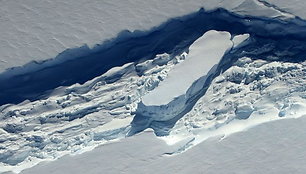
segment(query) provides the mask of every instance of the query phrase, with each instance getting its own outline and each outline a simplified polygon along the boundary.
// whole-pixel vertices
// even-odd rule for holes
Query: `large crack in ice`
[[[57,158],[65,154],[78,153],[104,143],[131,135],[150,127],[154,129],[157,135],[169,135],[167,141],[171,143],[179,141],[185,135],[189,141],[179,151],[183,151],[201,140],[196,138],[199,133],[210,135],[215,131],[238,120],[252,120],[252,118],[261,118],[274,119],[290,117],[296,112],[302,112],[305,101],[305,70],[306,46],[306,33],[305,26],[293,22],[237,16],[221,9],[212,12],[200,11],[187,17],[180,18],[170,21],[158,30],[145,36],[123,41],[116,47],[107,49],[109,51],[86,56],[82,59],[68,62],[39,71],[0,81],[1,99],[1,104],[11,102],[20,104],[8,104],[0,106],[0,160],[1,164],[0,171],[12,170],[19,171],[40,161]],[[132,122],[138,103],[142,96],[153,90],[165,79],[172,68],[184,61],[188,52],[189,45],[204,33],[212,29],[223,31],[227,31],[234,36],[239,34],[250,33],[248,44],[231,51],[224,56],[215,74],[223,73],[217,78],[208,80],[209,83],[205,84],[195,97],[189,100],[190,106],[170,120],[154,121],[149,122],[143,118],[135,117]],[[269,103],[274,95],[272,106],[268,104],[261,108],[253,103],[251,105],[243,102],[253,101],[253,96],[263,95],[262,99],[255,98],[257,103],[264,102]],[[119,56],[121,59],[105,66],[95,62],[100,56],[109,56],[104,63],[109,63]],[[58,87],[42,99],[39,95],[43,94],[49,84],[51,89]],[[84,64],[87,66],[98,64],[92,68],[73,69]],[[65,71],[62,77],[52,73],[59,70],[59,75]],[[275,111],[272,115],[264,111],[268,109]],[[289,87],[285,89],[280,87],[279,82]],[[32,96],[30,92],[38,89],[38,93]],[[285,94],[280,98],[274,98],[278,94]],[[21,103],[25,99],[33,100]],[[69,87],[59,87],[65,84]],[[35,83],[40,79],[42,83]],[[264,114],[255,115],[255,112]]]
[[[222,9],[218,9],[207,13],[203,9],[198,12],[185,16],[170,20],[160,26],[155,28],[150,31],[140,32],[131,32],[125,31],[120,34],[114,39],[96,47],[91,50],[86,46],[74,49],[69,49],[60,54],[52,60],[39,63],[35,62],[20,68],[15,68],[0,75],[0,104],[12,103],[16,104],[26,100],[34,101],[45,97],[54,89],[61,86],[69,86],[76,83],[83,83],[104,73],[111,68],[117,66],[121,66],[126,63],[152,58],[157,54],[168,53],[170,54],[188,47],[193,41],[207,31],[213,29],[221,31],[227,31],[233,34],[239,34],[248,33],[264,37],[274,38],[285,37],[295,37],[301,39],[305,38],[306,32],[304,28],[305,22],[292,20],[283,21],[276,19],[270,19],[254,17],[246,17],[233,14]],[[64,57],[69,57],[70,60],[60,59]]]
[[[269,1],[263,0],[257,0],[258,2],[263,4],[264,6],[269,7],[275,9],[275,10],[281,12],[279,13],[284,13],[290,15],[290,16],[294,16],[295,18],[299,18],[298,17],[291,13],[281,8],[280,8],[277,6],[273,4],[268,2]]]

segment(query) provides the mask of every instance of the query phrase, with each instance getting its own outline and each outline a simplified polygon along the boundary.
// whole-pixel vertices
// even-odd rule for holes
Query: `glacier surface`
[[[147,31],[171,18],[188,14],[193,12],[201,8],[208,10],[213,10],[217,8],[224,8],[235,13],[244,15],[291,18],[295,16],[288,14],[267,6],[255,0],[231,0],[227,1],[217,0],[193,0],[187,2],[183,0],[168,0],[165,6],[165,1],[155,0],[148,1],[136,0],[123,1],[117,0],[109,2],[94,0],[89,2],[80,0],[69,0],[64,2],[60,0],[46,0],[38,2],[35,0],[24,1],[20,0],[14,0],[10,1],[1,1],[0,14],[0,20],[1,24],[0,31],[0,50],[1,54],[0,63],[0,74],[8,69],[21,66],[31,62],[35,65],[40,64],[46,60],[56,58],[53,64],[70,59],[81,53],[77,50],[68,54],[59,54],[69,49],[81,47],[88,44],[85,48],[93,48],[102,44],[106,41],[117,37],[120,32],[122,33],[121,37],[125,37],[130,32],[144,31]],[[27,67],[25,71],[30,71]],[[303,2],[299,4],[305,5]]]
[[[1,24],[0,51],[3,55],[0,59],[0,126],[0,173],[10,171],[18,173],[41,162],[53,160],[64,157],[57,162],[49,162],[51,166],[59,163],[75,165],[74,160],[62,156],[74,154],[76,158],[84,158],[79,153],[92,150],[97,146],[113,148],[117,140],[140,142],[140,146],[129,145],[124,149],[131,149],[131,153],[156,143],[153,135],[141,134],[144,139],[137,140],[138,135],[132,135],[152,127],[156,136],[167,143],[145,153],[140,161],[161,158],[173,166],[181,162],[172,159],[201,153],[197,149],[214,137],[220,137],[212,146],[224,143],[225,147],[237,147],[237,142],[228,145],[226,140],[242,142],[245,138],[239,139],[240,131],[250,130],[252,135],[247,131],[245,136],[255,138],[264,135],[268,128],[263,128],[263,134],[252,136],[257,129],[256,125],[281,119],[281,123],[293,123],[302,127],[304,122],[296,123],[288,118],[303,120],[306,110],[305,78],[306,34],[303,8],[306,4],[299,0],[295,0],[299,5],[284,1],[262,0],[258,1],[250,0],[210,1],[193,0],[189,2],[168,1],[167,3],[157,0],[149,1],[114,1],[110,2],[94,1],[87,3],[80,1],[46,1],[37,3],[14,0],[0,2],[0,18]],[[169,110],[154,110],[154,117],[141,115],[153,111],[140,105],[145,104],[158,105],[176,101],[176,106]],[[212,47],[198,47],[198,38],[205,33],[212,34],[217,44],[206,43]],[[210,65],[192,58],[205,56],[218,54],[217,59],[211,59]],[[219,147],[209,158],[221,153],[228,157],[227,148]],[[296,164],[290,163],[291,171],[302,171],[297,168],[301,158]],[[263,141],[268,150],[263,157],[273,153],[267,143],[272,141]],[[182,73],[190,71],[193,78],[183,78]],[[207,80],[206,76],[210,69],[215,77]],[[114,160],[125,160],[120,151]],[[252,141],[243,143],[242,149],[248,148]],[[111,153],[101,154],[101,158],[109,158]],[[237,169],[240,173],[251,162]],[[90,155],[83,159],[91,161],[95,159]],[[159,163],[152,163],[153,170],[158,168]],[[156,156],[152,155],[156,151],[166,148]],[[96,172],[87,168],[90,164],[82,169],[88,172]],[[283,133],[286,144],[286,137],[290,137],[290,133]],[[183,172],[191,170],[195,165],[185,170],[177,169]],[[175,90],[176,86],[183,87],[179,92]],[[149,170],[145,164],[141,171]],[[108,172],[112,173],[111,169],[100,168]],[[182,93],[184,99],[176,100]],[[37,170],[50,171],[48,167]],[[132,162],[138,155],[129,158]],[[173,85],[165,88],[163,93],[162,86]],[[298,156],[297,152],[293,150],[293,156]],[[201,38],[204,43],[210,39]],[[293,129],[297,134],[303,132]],[[131,136],[128,140],[121,140]],[[149,145],[144,144],[147,140]]]

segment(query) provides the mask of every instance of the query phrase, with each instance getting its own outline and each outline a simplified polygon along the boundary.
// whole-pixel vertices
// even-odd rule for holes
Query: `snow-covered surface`
[[[148,106],[152,105],[154,106],[165,105],[169,103],[180,96],[186,94],[188,90],[195,82],[201,78],[209,75],[209,71],[213,69],[219,63],[225,52],[232,48],[233,44],[230,33],[226,32],[220,32],[212,30],[207,32],[201,37],[192,44],[189,49],[189,53],[184,62],[173,68],[164,81],[153,91],[144,96],[142,99],[143,104]]]
[[[242,34],[244,35],[240,35],[234,36],[233,40],[232,38],[233,44],[233,48],[237,48],[242,46],[246,44],[248,42],[246,42],[248,38],[249,40],[250,35],[248,34]],[[245,44],[243,44],[244,42]]]
[[[253,61],[249,58],[243,57],[236,62],[233,66],[219,76],[215,78],[203,97],[199,99],[190,112],[185,115],[175,125],[170,134],[165,140],[170,144],[176,143],[182,139],[194,139],[189,146],[193,146],[214,134],[229,134],[246,129],[249,127],[273,120],[284,118],[291,118],[298,117],[306,113],[306,98],[305,100],[306,91],[304,85],[306,83],[305,64],[276,62],[269,62],[262,60],[257,60]]]
[[[263,3],[267,6],[269,6],[284,12],[286,13],[293,14],[296,16],[301,17],[299,18],[305,19],[306,17],[306,13],[305,9],[306,3],[304,0],[293,0],[289,1],[285,0],[257,0]]]
[[[250,27],[245,30],[230,30],[234,32],[249,31],[250,35],[239,35],[227,40],[234,47],[228,55],[229,60],[220,65],[220,75],[213,80],[209,86],[200,85],[206,93],[200,93],[184,114],[168,122],[163,119],[151,122],[135,115],[138,103],[149,92],[163,99],[168,91],[161,93],[156,87],[166,81],[168,75],[181,70],[189,54],[195,54],[192,46],[189,53],[184,49],[170,55],[166,53],[157,55],[150,60],[144,54],[143,62],[131,62],[119,67],[113,67],[103,74],[83,84],[74,84],[70,86],[60,86],[49,95],[34,101],[27,100],[18,104],[8,104],[0,106],[0,172],[10,171],[19,172],[42,161],[54,160],[66,154],[78,154],[91,150],[101,144],[108,144],[83,155],[72,157],[65,157],[61,160],[34,168],[32,173],[50,172],[61,173],[56,169],[48,166],[58,167],[64,173],[71,169],[80,172],[84,170],[95,173],[103,169],[112,172],[110,168],[131,172],[155,171],[167,164],[171,173],[178,172],[187,173],[202,165],[207,172],[219,169],[221,173],[229,170],[255,173],[278,172],[263,164],[280,164],[287,173],[295,173],[305,171],[300,163],[304,161],[305,157],[300,148],[304,146],[304,139],[298,139],[291,136],[304,137],[302,129],[305,119],[299,117],[306,114],[306,85],[304,27],[305,23],[293,17],[306,18],[304,10],[306,3],[298,0],[288,2],[283,0],[278,1],[270,0],[193,0],[189,1],[177,0],[162,1],[158,0],[147,1],[139,0],[122,1],[116,0],[107,2],[95,0],[90,1],[72,0],[65,1],[53,0],[37,1],[5,0],[0,2],[0,73],[11,67],[21,66],[33,60],[41,61],[56,57],[57,61],[48,61],[49,65],[81,56],[88,51],[87,46],[70,53],[56,56],[60,53],[86,44],[94,50],[114,44],[122,39],[146,34],[168,20],[198,11],[202,6],[207,10],[222,8],[243,16],[238,20],[232,17],[227,18],[229,14],[221,11],[219,15],[230,21],[224,25],[239,27]],[[153,133],[145,133],[123,140],[127,136],[149,127],[153,128],[155,133],[162,132],[165,143],[154,138]],[[267,20],[267,18],[292,19],[299,25]],[[39,64],[35,63],[24,69],[23,73],[33,68],[45,68],[46,63]],[[169,88],[168,102],[175,96],[171,92],[180,93],[184,92]],[[264,149],[263,156],[257,156],[263,151],[242,151],[250,147]],[[281,121],[259,126],[242,133],[236,133],[273,120]],[[190,82],[182,83],[180,77],[172,76],[182,85],[190,86],[195,79]],[[264,37],[257,37],[256,30],[260,32],[270,31]],[[271,126],[286,128],[279,131],[270,131]],[[107,40],[115,38],[121,31],[120,37],[113,42],[103,43]],[[154,50],[159,43],[142,48]],[[100,153],[98,149],[106,149],[105,155],[93,156]],[[279,160],[283,156],[289,156],[290,162]],[[31,75],[18,77],[22,80],[31,79]],[[248,167],[255,164],[261,165],[260,169]],[[220,25],[211,25],[217,28],[231,28]],[[121,161],[125,164],[122,168],[115,162]],[[75,159],[86,159],[76,165]],[[210,138],[221,135],[220,139],[215,140]],[[102,166],[98,161],[110,162]],[[221,43],[214,51],[220,52]],[[261,18],[244,18],[246,16],[256,16]],[[297,120],[282,120],[287,118],[299,118]],[[144,123],[140,129],[135,123]],[[5,73],[14,76],[13,70]],[[197,60],[191,64],[197,68]],[[157,148],[147,151],[151,145]],[[60,168],[69,165],[79,167]],[[188,68],[184,71],[192,71],[197,69]],[[278,144],[279,137],[285,138]],[[125,30],[137,31],[131,34]],[[52,80],[52,71],[48,75]],[[281,27],[288,27],[287,32]],[[169,38],[181,37],[173,35]],[[264,141],[258,141],[260,136]],[[123,142],[110,143],[119,140]],[[296,155],[299,160],[293,160]],[[131,52],[138,52],[137,48]],[[196,72],[191,75],[200,75]],[[289,146],[297,148],[292,150]],[[208,161],[204,164],[203,159]]]
[[[104,74],[82,85],[78,84],[68,87],[63,87],[56,90],[49,98],[32,102],[27,101],[16,105],[5,105],[1,106],[0,138],[1,142],[0,147],[1,172],[13,170],[17,172],[43,161],[56,159],[66,154],[79,153],[89,150],[99,145],[124,138],[131,129],[131,121],[141,97],[156,88],[160,82],[164,80],[172,69],[186,61],[187,53],[177,56],[172,56],[167,54],[157,55],[155,59],[146,61],[138,64],[130,63],[120,67],[115,67]],[[272,120],[298,117],[306,113],[306,92],[305,88],[306,80],[305,68],[306,63],[296,63],[260,60],[253,60],[247,57],[242,57],[235,62],[233,66],[215,78],[203,97],[179,120],[171,130],[169,135],[162,138],[170,145],[181,145],[181,148],[171,153],[180,153],[214,136],[222,134],[229,135]]]
[[[172,69],[187,60],[188,52],[177,56],[165,54],[157,55],[156,58],[139,63],[129,63],[121,67],[114,67],[104,74],[84,84],[77,84],[67,87],[62,87],[55,90],[51,96],[45,99],[31,102],[26,101],[17,105],[5,105],[1,106],[0,138],[1,142],[0,147],[0,172],[11,171],[17,172],[43,161],[56,159],[66,154],[79,153],[90,150],[99,145],[124,138],[130,130],[131,122],[141,97],[156,88],[160,82],[164,80]],[[191,110],[182,117],[171,130],[169,135],[163,138],[167,144],[180,145],[182,147],[170,153],[180,153],[195,146],[210,137],[222,134],[229,135],[249,128],[256,125],[274,120],[286,118],[294,118],[306,113],[305,88],[306,81],[305,69],[306,63],[294,63],[269,60],[256,60],[246,57],[242,57],[227,70],[214,79],[204,96],[198,100]],[[257,51],[262,52],[261,48]]]
[[[188,55],[185,61],[174,67],[169,73],[165,80],[159,84],[159,86],[153,91],[142,97],[142,102],[138,105],[137,112],[138,113],[144,116],[150,117],[154,120],[169,120],[184,110],[184,106],[187,106],[187,101],[196,95],[203,87],[209,76],[214,74],[219,63],[225,53],[232,48],[233,44],[230,33],[226,32],[220,32],[213,30],[207,32],[190,46]]]
[[[306,133],[302,130],[306,125],[306,116],[297,119],[281,120],[268,123],[257,126],[249,130],[231,135],[225,138],[222,136],[213,137],[184,153],[172,156],[166,155],[174,149],[174,147],[170,147],[162,141],[155,138],[152,132],[145,132],[140,135],[128,138],[120,142],[101,146],[90,152],[75,156],[67,156],[53,162],[40,164],[21,173],[26,174],[37,174],[43,172],[46,174],[65,174],[69,173],[82,174],[80,173],[94,174],[102,172],[106,174],[125,173],[141,174],[146,173],[150,174],[157,173],[163,174],[174,173],[179,173],[183,174],[190,173],[205,173],[210,174],[217,173],[221,174],[236,173],[251,173],[249,174],[262,173],[276,174],[283,173],[292,173],[301,174],[305,173],[306,167],[304,163],[306,158],[306,153],[304,149],[306,145]]]
[[[172,67],[184,60],[186,53],[181,54],[183,55],[173,57],[167,54],[157,55],[155,59],[146,61],[139,64],[129,63],[121,67],[114,67],[104,74],[82,85],[77,84],[67,87],[62,87],[56,90],[46,99],[32,102],[26,101],[17,105],[6,105],[0,106],[0,173],[9,170],[20,171],[25,168],[31,167],[41,161],[55,159],[69,153],[79,153],[83,151],[89,150],[98,145],[113,140],[124,138],[128,132],[133,115],[141,96],[152,90],[157,86],[159,82],[165,78]],[[136,70],[144,73],[139,77]]]
[[[159,0],[142,1],[144,0],[131,0],[122,2],[121,0],[106,1],[94,0],[89,1],[77,0],[69,0],[65,1],[57,0],[45,0],[41,1],[33,0],[5,0],[0,2],[0,54],[0,73],[4,72],[6,69],[24,65],[32,61],[42,61],[54,58],[60,53],[68,49],[80,47],[86,44],[91,48],[98,44],[102,44],[107,40],[115,38],[119,33],[127,30],[132,32],[137,30],[142,31],[147,31],[157,26],[171,18],[177,17],[198,11],[202,7],[207,10],[212,10],[218,8],[224,8],[237,14],[246,15],[291,18],[293,16],[271,7],[267,7],[262,3],[255,0],[193,0],[189,1],[181,0],[169,0],[166,2]],[[62,60],[73,58],[80,53],[76,52],[71,55],[58,55]],[[303,2],[299,6],[306,6]],[[124,37],[124,32],[120,37]],[[58,60],[53,63],[58,63]]]

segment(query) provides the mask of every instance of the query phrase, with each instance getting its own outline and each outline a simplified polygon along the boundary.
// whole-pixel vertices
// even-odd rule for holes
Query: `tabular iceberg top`
[[[233,46],[230,33],[226,32],[220,32],[213,30],[207,32],[200,38],[193,43],[189,49],[189,53],[185,61],[177,65],[174,69],[170,71],[166,79],[154,90],[143,97],[142,101],[144,105],[153,105],[151,106],[165,105],[169,103],[174,99],[182,95],[186,94],[187,90],[191,87],[193,83],[202,77],[208,74],[213,67],[219,63],[225,52]]]

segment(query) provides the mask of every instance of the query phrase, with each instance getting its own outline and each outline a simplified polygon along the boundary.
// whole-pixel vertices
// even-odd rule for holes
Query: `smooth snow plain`
[[[9,69],[15,68],[5,75],[19,74],[57,64],[79,56],[90,49],[99,49],[99,45],[105,43],[105,41],[113,39],[120,33],[119,37],[125,37],[129,32],[133,32],[137,36],[137,31],[147,31],[174,17],[181,16],[194,12],[203,7],[205,9],[209,11],[218,8],[224,8],[230,11],[241,15],[262,16],[274,18],[292,18],[295,16],[288,13],[282,12],[274,8],[265,6],[265,4],[255,0],[231,0],[227,1],[219,0],[193,0],[187,2],[183,0],[168,0],[166,5],[164,1],[156,0],[147,1],[137,0],[124,1],[116,0],[109,2],[94,0],[89,1],[77,0],[70,0],[66,1],[56,0],[45,0],[37,2],[36,0],[23,1],[21,0],[14,0],[10,1],[1,1],[0,12],[0,33],[2,33],[0,37],[0,74]],[[82,47],[82,45],[84,49],[80,51],[70,51],[69,54],[65,54],[65,50]],[[17,68],[26,64],[29,64],[23,68]],[[298,6],[305,6],[304,2]],[[52,61],[44,62],[50,59],[55,59]]]

